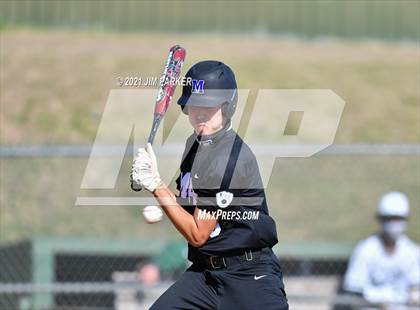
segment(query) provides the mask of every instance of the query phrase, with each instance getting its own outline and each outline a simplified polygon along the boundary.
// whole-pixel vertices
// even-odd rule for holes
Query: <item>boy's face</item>
[[[190,106],[187,106],[188,112],[189,120],[197,135],[209,135],[215,133],[223,127],[223,118],[222,111],[221,107],[211,108],[206,108]]]

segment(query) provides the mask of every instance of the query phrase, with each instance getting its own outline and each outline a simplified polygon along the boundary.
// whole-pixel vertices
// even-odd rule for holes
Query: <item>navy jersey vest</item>
[[[256,159],[251,150],[233,129],[223,129],[207,140],[194,134],[187,139],[181,166],[181,172],[176,182],[179,193],[179,203],[192,215],[196,207],[208,214],[216,214],[217,210],[223,209],[225,218],[219,216],[219,221],[216,227],[205,244],[198,248],[189,244],[189,260],[197,253],[207,255],[227,255],[236,253],[242,250],[266,247],[271,247],[278,242],[275,224],[274,220],[269,216],[265,194]]]

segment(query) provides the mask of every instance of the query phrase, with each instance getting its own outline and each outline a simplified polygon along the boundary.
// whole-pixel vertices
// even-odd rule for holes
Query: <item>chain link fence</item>
[[[0,258],[2,265],[2,274],[0,284],[0,309],[145,309],[184,271],[187,264],[184,251],[176,252],[173,248],[165,253],[163,244],[154,255],[152,250],[140,247],[137,240],[132,240],[133,248],[112,253],[111,244],[124,241],[107,240],[109,246],[99,249],[92,244],[92,249],[81,249],[80,245],[88,242],[83,239],[72,241],[80,244],[76,247],[64,245],[68,242],[64,239],[50,237],[43,240],[34,240],[10,246],[3,246],[0,250]],[[291,256],[281,256],[285,281],[288,289],[289,299],[293,305],[293,309],[305,309],[309,307],[318,307],[322,310],[333,301],[339,280],[345,270],[346,257],[323,257],[317,258],[309,252],[302,256],[289,254]],[[151,263],[161,267],[159,281],[150,285],[144,282],[143,268]],[[36,248],[45,247],[44,243],[56,244],[48,251],[36,254]],[[136,249],[138,254],[130,254]],[[281,245],[277,250],[281,253]]]

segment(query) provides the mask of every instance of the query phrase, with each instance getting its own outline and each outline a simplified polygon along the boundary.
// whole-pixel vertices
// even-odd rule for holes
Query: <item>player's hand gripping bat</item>
[[[157,96],[155,105],[153,122],[150,134],[147,142],[152,144],[161,121],[164,117],[177,85],[181,70],[186,54],[186,50],[179,45],[175,45],[170,49],[163,73],[160,79],[160,85]],[[140,186],[133,182],[132,177],[130,177],[132,191],[138,191],[142,190]]]

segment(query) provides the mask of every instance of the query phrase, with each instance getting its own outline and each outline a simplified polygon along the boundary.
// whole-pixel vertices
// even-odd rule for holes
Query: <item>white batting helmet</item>
[[[382,217],[389,216],[408,217],[410,209],[408,199],[406,195],[400,192],[389,192],[381,197],[378,206],[377,210],[377,214]]]

